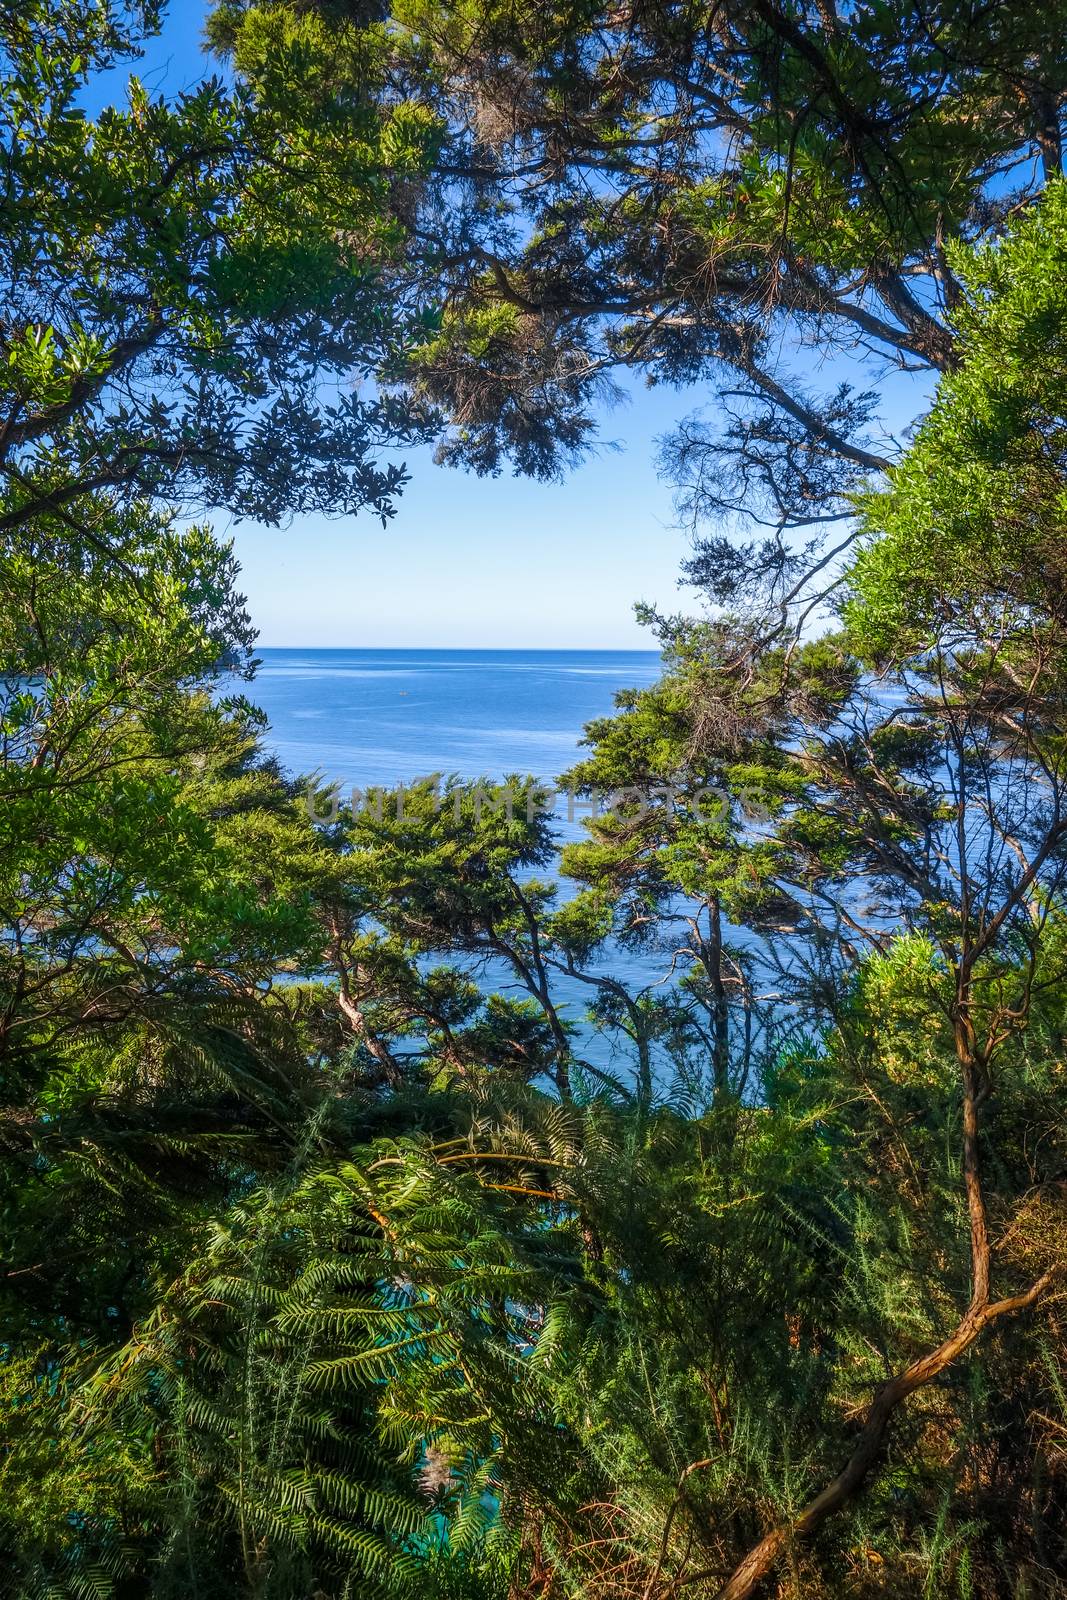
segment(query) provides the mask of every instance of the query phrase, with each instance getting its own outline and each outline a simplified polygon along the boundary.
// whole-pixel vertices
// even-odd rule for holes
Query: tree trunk
[[[852,1453],[842,1470],[792,1521],[773,1530],[746,1554],[719,1592],[715,1600],[748,1600],[790,1542],[810,1537],[860,1490],[879,1456],[893,1411],[913,1393],[932,1381],[969,1348],[985,1327],[1002,1315],[1034,1305],[1047,1286],[1052,1275],[1046,1273],[1023,1294],[980,1307],[974,1301],[950,1335],[940,1345],[891,1378],[874,1399]]]
[[[954,1329],[941,1344],[900,1371],[883,1386],[873,1400],[852,1453],[838,1475],[791,1522],[774,1529],[747,1553],[719,1592],[715,1600],[746,1600],[773,1568],[783,1549],[794,1541],[809,1538],[829,1518],[849,1502],[862,1487],[879,1457],[893,1413],[912,1393],[931,1382],[968,1350],[985,1327],[1001,1316],[1033,1305],[1047,1286],[1052,1274],[1045,1274],[1023,1294],[990,1303],[991,1253],[980,1170],[979,1113],[987,1061],[977,1046],[970,1011],[970,963],[965,963],[960,971],[953,1015],[954,1042],[961,1075],[963,1108],[962,1171],[970,1228],[972,1286],[970,1304]]]

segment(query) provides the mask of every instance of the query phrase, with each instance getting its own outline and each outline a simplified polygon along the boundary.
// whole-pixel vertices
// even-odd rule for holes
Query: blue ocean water
[[[320,776],[339,785],[345,799],[353,786],[392,788],[435,773],[500,780],[510,774],[531,774],[548,786],[580,756],[579,741],[588,720],[610,713],[618,690],[652,684],[660,674],[660,658],[657,652],[298,649],[261,649],[261,666],[249,695],[269,716],[266,745],[291,773]],[[562,1013],[579,1027],[586,1058],[606,1068],[614,1065],[611,1041],[593,1036],[581,1024],[591,993],[582,983],[561,976],[557,991]],[[605,957],[614,974],[638,990],[662,976],[649,956],[615,948]],[[511,971],[495,961],[480,967],[480,982],[517,994]],[[553,816],[559,841],[581,835],[580,813],[568,823],[566,799],[559,799]]]
[[[292,773],[319,773],[344,787],[394,786],[436,772],[470,778],[500,779],[509,773],[529,774],[550,783],[575,760],[584,723],[610,712],[617,690],[651,684],[659,674],[659,655],[653,651],[416,650],[290,649],[260,650],[262,664],[250,694],[270,718],[267,744]]]

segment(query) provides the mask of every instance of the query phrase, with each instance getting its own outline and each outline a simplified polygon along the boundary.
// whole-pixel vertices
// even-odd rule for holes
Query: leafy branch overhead
[[[137,52],[121,13],[79,3],[54,7],[41,0],[4,23],[3,189],[0,264],[5,309],[0,334],[0,529],[19,530],[44,513],[77,519],[82,498],[100,492],[159,497],[184,509],[214,507],[275,524],[300,511],[389,513],[404,470],[382,453],[418,439],[426,423],[418,410],[379,387],[361,395],[358,380],[387,377],[423,339],[433,317],[415,297],[397,300],[382,273],[402,248],[404,226],[390,196],[423,172],[436,144],[432,120],[404,103],[353,117],[328,80],[339,64],[326,29],[307,19],[232,82],[217,74],[168,103],[130,77],[123,104],[86,117],[81,100],[95,68]],[[369,44],[343,63],[375,81],[375,56]]]

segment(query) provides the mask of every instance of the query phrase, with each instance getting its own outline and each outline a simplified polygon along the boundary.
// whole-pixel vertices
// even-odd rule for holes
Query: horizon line
[[[273,650],[299,650],[308,652],[346,650],[384,653],[415,652],[520,654],[535,652],[545,654],[555,653],[566,654],[640,654],[661,655],[661,651],[653,647],[624,646],[510,645],[505,646],[483,645],[365,645],[339,644],[330,645],[286,644],[257,644],[253,647],[253,652]]]

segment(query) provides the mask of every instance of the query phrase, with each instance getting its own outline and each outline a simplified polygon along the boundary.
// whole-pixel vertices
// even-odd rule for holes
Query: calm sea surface
[[[549,785],[577,759],[583,727],[590,719],[610,713],[617,690],[654,683],[660,672],[657,652],[264,649],[258,652],[263,663],[248,694],[269,716],[270,730],[265,741],[291,773],[320,775],[343,788],[393,787],[433,773],[499,780],[510,774],[530,774]],[[612,1065],[611,1042],[591,1036],[580,1024],[591,994],[586,986],[562,977],[557,985],[563,1013],[579,1026],[587,1060]],[[639,989],[659,976],[645,957],[616,949],[609,956],[612,973]],[[482,970],[485,984],[514,993],[513,974],[492,962]],[[580,822],[567,823],[566,802],[560,801],[554,816],[560,841],[581,835]]]
[[[249,693],[270,718],[269,744],[290,771],[306,774],[316,771],[345,787],[392,786],[436,772],[497,780],[510,773],[531,774],[550,783],[575,760],[584,723],[611,711],[617,690],[651,684],[660,672],[657,652],[263,649],[262,665]]]

